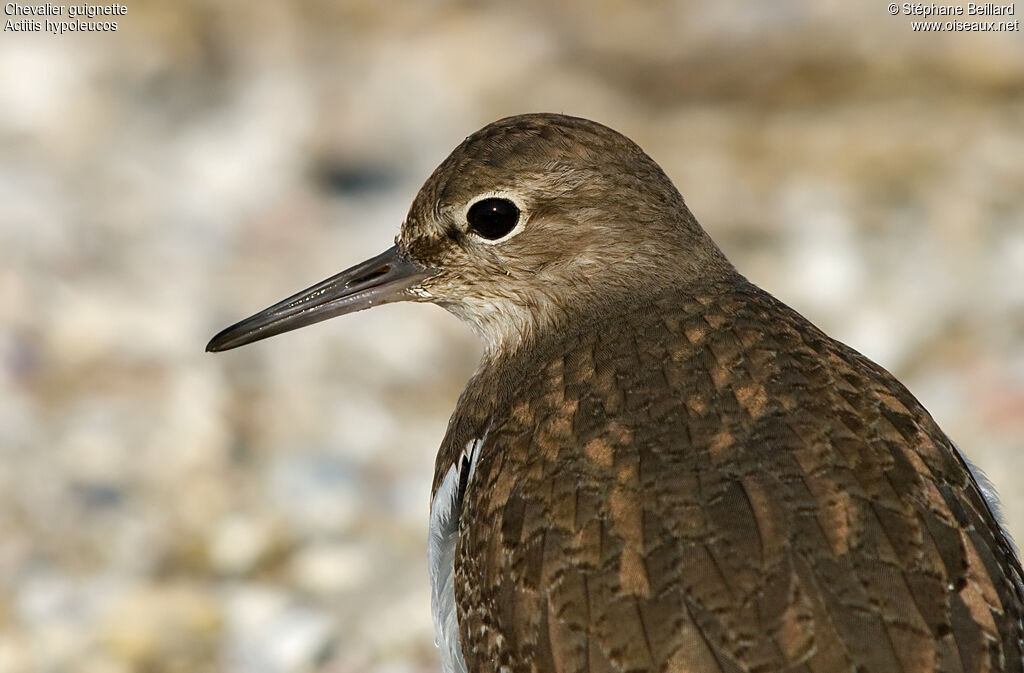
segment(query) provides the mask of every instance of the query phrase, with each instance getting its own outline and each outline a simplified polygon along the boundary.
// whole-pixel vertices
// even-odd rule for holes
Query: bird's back
[[[1022,671],[1023,604],[1020,565],[965,463],[920,403],[885,370],[819,331],[796,313],[737,276],[696,291],[672,289],[643,302],[610,304],[569,330],[533,344],[528,357],[513,357],[484,367],[463,395],[438,459],[435,490],[467,444],[484,436],[471,479],[463,478],[454,565],[454,589],[462,648],[469,671],[553,671],[826,672]]]

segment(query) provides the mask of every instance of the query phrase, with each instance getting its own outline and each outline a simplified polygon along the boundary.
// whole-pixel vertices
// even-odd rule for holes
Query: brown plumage
[[[450,497],[453,511],[434,528],[451,533],[458,643],[467,671],[765,673],[1024,671],[1024,581],[1018,559],[964,460],[919,402],[885,370],[831,338],[737,273],[696,222],[661,169],[628,139],[594,122],[557,115],[527,115],[498,121],[470,137],[437,169],[417,196],[393,253],[412,278],[384,300],[434,301],[471,323],[488,343],[483,362],[458,403],[436,461],[433,506]],[[521,214],[515,230],[494,242],[476,235],[466,222],[468,205],[487,196],[512,200]],[[210,344],[216,350],[290,328],[284,318],[232,327]],[[395,270],[391,265],[345,276],[346,297]]]

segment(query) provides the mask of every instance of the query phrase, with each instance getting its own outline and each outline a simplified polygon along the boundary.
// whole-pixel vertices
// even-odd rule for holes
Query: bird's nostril
[[[384,266],[377,268],[362,276],[353,279],[347,284],[350,286],[365,284],[387,274],[391,269],[391,265],[384,265]]]

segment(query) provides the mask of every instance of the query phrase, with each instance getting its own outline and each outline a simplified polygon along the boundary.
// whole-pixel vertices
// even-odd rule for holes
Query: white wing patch
[[[466,673],[466,666],[461,647],[457,617],[454,588],[454,562],[463,497],[474,474],[479,452],[487,437],[486,431],[482,438],[470,441],[460,457],[449,469],[438,488],[431,503],[428,537],[428,561],[432,587],[432,609],[435,632],[435,644],[439,649],[444,673]]]

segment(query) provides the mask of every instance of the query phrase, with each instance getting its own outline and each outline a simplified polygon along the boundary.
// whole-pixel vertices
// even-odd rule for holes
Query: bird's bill
[[[415,298],[411,291],[430,275],[431,271],[404,255],[394,246],[379,255],[354,266],[265,309],[223,330],[211,339],[205,350],[211,352],[228,350],[331,318],[383,304]]]

